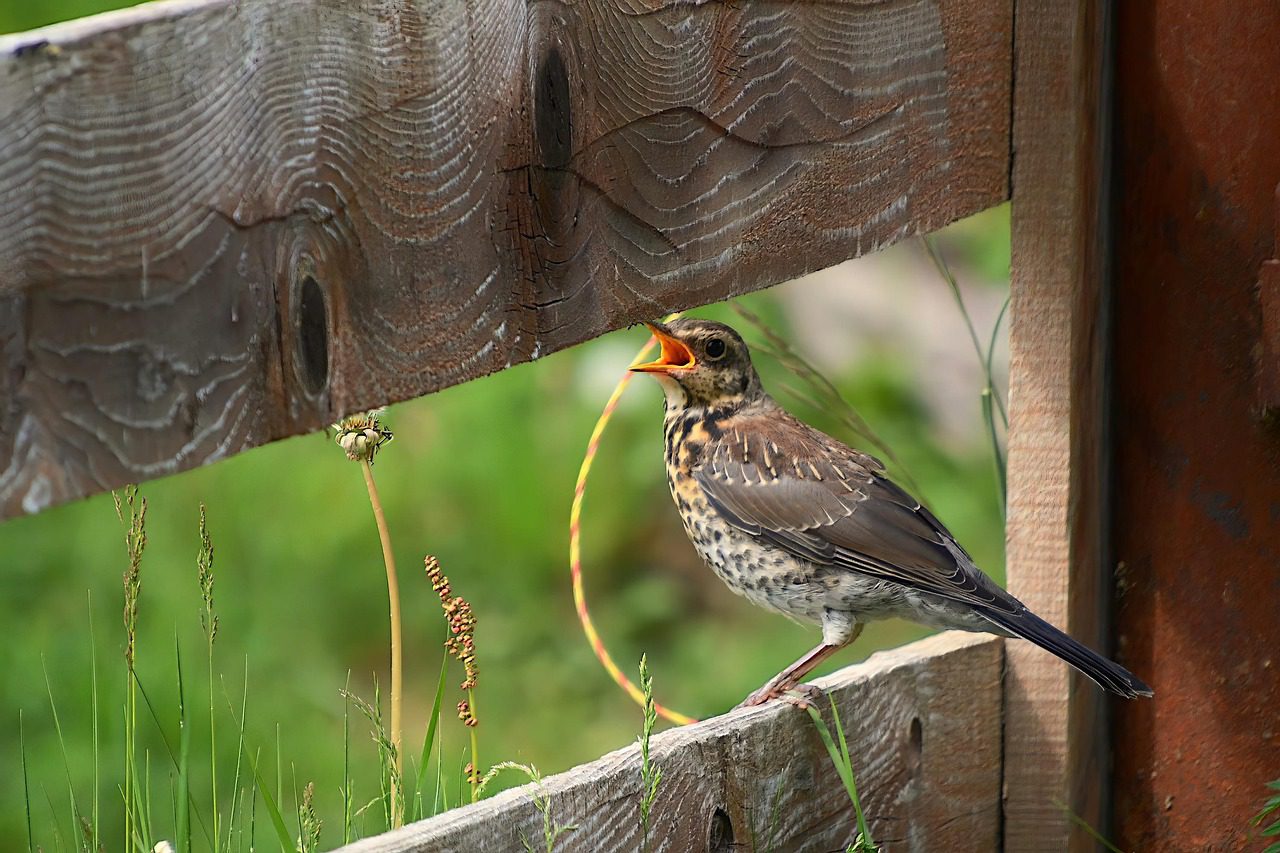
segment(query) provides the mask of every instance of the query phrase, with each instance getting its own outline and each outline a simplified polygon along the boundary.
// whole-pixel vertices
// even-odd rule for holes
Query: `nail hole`
[[[303,387],[310,396],[318,395],[325,389],[329,370],[327,316],[323,290],[313,277],[307,276],[300,285],[297,315],[297,344],[299,372]]]
[[[717,807],[711,815],[708,830],[708,850],[712,853],[721,853],[721,851],[730,851],[734,844],[734,832],[731,820],[728,814],[723,808]]]

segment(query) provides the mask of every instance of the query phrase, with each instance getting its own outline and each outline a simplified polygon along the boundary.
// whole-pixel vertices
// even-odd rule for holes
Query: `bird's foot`
[[[805,684],[774,684],[770,683],[751,693],[737,708],[752,707],[761,705],[771,700],[778,699],[805,710],[824,696],[823,691],[813,685]]]
[[[814,685],[806,684],[799,684],[787,691],[778,698],[782,701],[793,705],[802,710],[808,710],[816,705],[820,704],[825,695],[824,691]]]

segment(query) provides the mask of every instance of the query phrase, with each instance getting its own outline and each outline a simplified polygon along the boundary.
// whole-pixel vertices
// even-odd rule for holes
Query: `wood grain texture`
[[[1107,378],[1108,100],[1108,4],[1089,0],[1020,0],[1016,6],[1010,377],[1010,410],[1007,543],[1009,589],[1041,616],[1104,654],[1110,648],[1108,614],[1112,582],[1107,546],[1108,459]],[[1096,842],[1069,819],[1064,807],[1105,832],[1108,814],[1109,750],[1106,696],[1082,676],[1026,643],[1010,642],[1006,682],[1004,850],[1094,850]]]
[[[633,322],[776,283],[936,227],[1004,200],[1008,191],[1011,6],[1007,0],[656,2],[652,0],[184,0],[158,3],[0,40],[0,493],[0,516],[34,511],[91,492],[196,466],[271,440],[320,427],[343,413],[416,396],[542,355]]]
[[[874,838],[884,851],[991,851],[999,848],[1000,720],[1003,643],[989,636],[950,632],[872,658],[816,682],[835,697],[846,731],[861,800]],[[651,752],[663,775],[652,817],[649,851],[842,851],[857,832],[850,802],[807,713],[787,704],[772,703],[655,735]],[[642,788],[638,746],[632,746],[542,781],[554,820],[580,827],[559,840],[557,853],[641,850],[638,805]],[[522,833],[539,847],[542,821],[532,799],[539,789],[527,784],[478,803],[342,849],[350,853],[520,851]]]

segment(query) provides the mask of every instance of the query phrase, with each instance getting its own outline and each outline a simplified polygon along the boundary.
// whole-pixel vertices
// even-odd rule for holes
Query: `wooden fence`
[[[910,0],[896,2],[740,0],[171,0],[0,40],[0,519],[198,465],[331,422],[344,413],[431,392],[667,312],[762,288],[937,227],[1014,197],[1009,545],[1011,586],[1040,614],[1093,642],[1105,636],[1098,427],[1102,419],[1101,320],[1106,302],[1098,192],[1104,181],[1106,4],[1092,0]],[[992,849],[1054,849],[1090,843],[1054,801],[1097,824],[1104,818],[1107,729],[1099,698],[1055,661],[1011,648],[1002,695],[998,643],[944,637],[836,677],[878,836],[892,849]],[[787,797],[786,844],[799,847],[820,824],[844,833],[848,819],[807,717],[771,706],[661,736],[658,756],[668,767],[658,835],[688,841],[731,830],[736,844],[765,826],[765,804]],[[559,813],[584,825],[567,844],[591,850],[596,830],[624,845],[634,829],[635,756],[624,752],[545,784]],[[467,849],[490,833],[533,832],[528,792],[511,793],[356,849]]]
[[[993,851],[1000,847],[1002,641],[991,637],[953,632],[873,656],[868,662],[815,681],[837,701],[873,838],[887,850],[928,851]],[[647,847],[651,853],[689,851],[843,850],[857,834],[849,798],[807,712],[783,703],[769,703],[654,736],[650,756],[663,771]],[[639,812],[642,787],[638,746],[631,746],[566,772],[393,832],[342,848],[349,853],[462,853],[523,850],[523,839],[541,850],[543,819],[534,798],[542,798],[554,821],[579,826],[558,841],[556,851],[643,850]]]

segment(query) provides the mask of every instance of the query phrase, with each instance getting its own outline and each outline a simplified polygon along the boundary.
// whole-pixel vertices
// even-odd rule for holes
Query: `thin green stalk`
[[[986,354],[985,365],[988,386],[994,387],[992,366],[994,353],[997,344],[998,334],[1008,310],[1011,300],[1011,295],[1007,295],[1001,306],[993,326]],[[994,394],[994,400],[1002,420],[1003,425],[1006,431],[1009,425],[1008,416],[1003,402],[998,394]]]
[[[69,761],[59,717],[44,656],[40,655],[50,706],[62,756],[74,831],[71,837],[75,837],[81,826],[81,818],[76,799],[70,771]]]
[[[54,835],[55,849],[60,851],[63,847],[62,834],[58,826],[58,811],[46,787],[42,784],[41,789],[44,794],[50,813],[51,820],[50,824]]]
[[[803,402],[816,409],[836,414],[852,434],[864,440],[893,465],[902,479],[918,497],[923,498],[922,490],[891,448],[844,397],[834,383],[792,347],[788,341],[776,332],[759,316],[736,301],[731,305],[735,312],[752,325],[765,339],[765,345],[756,348],[774,359],[805,383],[810,389],[808,394],[793,386],[788,386],[793,395]]]
[[[402,795],[398,787],[403,774],[401,712],[402,708],[403,676],[401,610],[397,575],[388,527],[372,473],[370,459],[362,458],[361,465],[382,548],[387,580],[390,615],[391,689],[390,739],[394,749],[395,772],[391,777],[391,826],[396,827],[403,825],[403,808],[399,805]]]
[[[151,700],[145,686],[135,672],[134,677],[140,694],[159,735],[167,758],[174,771],[178,771],[180,766],[180,757],[164,729],[155,705]],[[211,848],[213,844],[209,829],[204,822],[202,813],[196,808],[188,812],[193,815],[201,831]],[[188,808],[195,806],[188,793]],[[179,750],[181,747],[181,733],[180,729]],[[149,782],[146,791],[149,799]]]
[[[150,795],[152,790],[150,768],[150,750],[145,750],[144,755],[144,775],[145,787],[138,787],[141,828],[144,833],[143,850],[153,850],[153,844],[151,840],[154,836]]]
[[[280,725],[276,722],[275,731],[276,784],[275,800],[277,804],[283,802],[283,788],[282,757],[280,733]]]
[[[991,345],[985,353],[979,340],[975,326],[969,314],[957,281],[945,260],[929,236],[922,236],[921,240],[931,260],[948,285],[956,301],[969,334],[976,354],[986,373],[987,387],[992,391],[995,404],[1006,426],[1008,421],[1003,401],[995,391],[991,369],[991,352],[994,348],[997,332],[1005,312],[1003,307],[992,332]]]
[[[125,850],[140,833],[135,826],[134,804],[141,801],[136,787],[138,778],[137,757],[137,703],[135,670],[136,640],[141,583],[140,564],[147,540],[145,530],[146,498],[139,498],[137,486],[125,486],[121,493],[112,492],[117,517],[126,527],[126,546],[128,565],[123,577],[126,677],[125,722],[125,790]],[[127,522],[125,518],[126,506],[129,512]],[[149,834],[143,837],[144,845]]]
[[[1006,464],[996,427],[995,415],[998,413],[1006,433],[1009,425],[1007,411],[995,383],[993,372],[993,358],[999,330],[1011,301],[1006,297],[993,326],[988,346],[985,351],[978,337],[976,329],[963,298],[957,280],[932,240],[922,235],[921,240],[929,257],[948,285],[959,308],[984,375],[984,386],[980,393],[984,420],[992,446],[1000,499],[1001,514],[1005,514],[1006,502]]]
[[[191,846],[190,824],[191,812],[189,799],[190,779],[189,771],[190,767],[191,726],[187,717],[181,656],[178,638],[175,631],[175,655],[177,675],[179,730],[178,780],[176,795],[176,819],[175,842],[178,853],[189,853]]]
[[[238,737],[236,761],[232,787],[233,797],[231,811],[228,818],[227,829],[227,849],[231,847],[231,834],[236,820],[241,780],[241,763],[245,748],[245,725],[247,706],[248,660],[246,655],[245,662],[241,709],[238,722]],[[234,707],[226,693],[224,684],[224,695],[234,718]],[[241,831],[239,840],[243,841],[243,831]],[[240,814],[243,821],[243,809]]]
[[[290,789],[293,800],[293,812],[296,820],[297,830],[297,838],[299,842],[297,846],[299,853],[308,853],[303,840],[304,834],[302,809],[298,797],[298,786],[296,769],[296,765],[291,762],[290,768],[291,772],[291,785]]]
[[[342,695],[352,701],[370,723],[377,748],[382,772],[379,774],[380,794],[374,801],[382,804],[386,826],[390,829],[393,810],[391,795],[392,790],[404,791],[403,780],[396,778],[395,748],[391,742],[382,718],[380,689],[375,679],[373,702],[367,702],[356,694],[344,691]]]
[[[92,761],[93,769],[91,842],[93,851],[97,851],[101,848],[100,829],[100,797],[99,793],[100,775],[99,705],[98,676],[96,661],[96,640],[93,621],[92,594],[88,593],[88,619],[91,659],[91,721],[92,743]]]
[[[136,757],[136,701],[134,681],[131,670],[127,674],[127,683],[124,712],[125,742],[125,758],[124,799],[125,803],[124,824],[126,843],[125,850],[129,849],[130,843],[137,832],[134,822],[134,802],[136,791],[137,766]]]
[[[468,727],[470,741],[471,761],[472,770],[470,774],[471,792],[471,803],[478,801],[480,794],[479,780],[480,776],[480,766],[478,748],[478,735],[477,730],[478,726],[474,725]],[[468,703],[473,719],[478,719],[479,717],[474,697],[474,688],[467,689]]]
[[[343,811],[343,845],[351,843],[352,813],[354,800],[351,788],[350,755],[350,700],[344,695],[343,744],[343,780],[342,789]],[[350,671],[348,671],[344,693],[349,695],[350,685]]]
[[[921,235],[921,240],[929,257],[950,288],[960,310],[971,339],[975,351],[981,363],[984,359],[982,347],[977,336],[976,328],[968,312],[956,279],[934,243],[927,235]]]
[[[25,745],[25,739],[23,713],[20,708],[19,713],[19,736],[21,768],[23,781],[24,803],[28,844],[28,853],[35,853],[35,847],[32,826],[29,783]]]
[[[255,785],[250,788],[250,806],[249,829],[250,836],[249,845],[250,852],[257,850],[256,839],[256,807],[259,789],[255,777]]]
[[[272,796],[268,786],[258,770],[258,764],[251,753],[246,752],[246,757],[255,780],[257,792],[261,794],[277,838],[283,853],[295,853],[295,848],[276,801]],[[251,837],[250,849],[257,849]],[[251,834],[253,825],[251,821]]]
[[[441,729],[438,734],[440,741],[436,754],[436,767],[435,790],[433,798],[433,812],[437,814],[448,811],[447,788],[444,784],[443,765],[445,750],[445,730]]]

